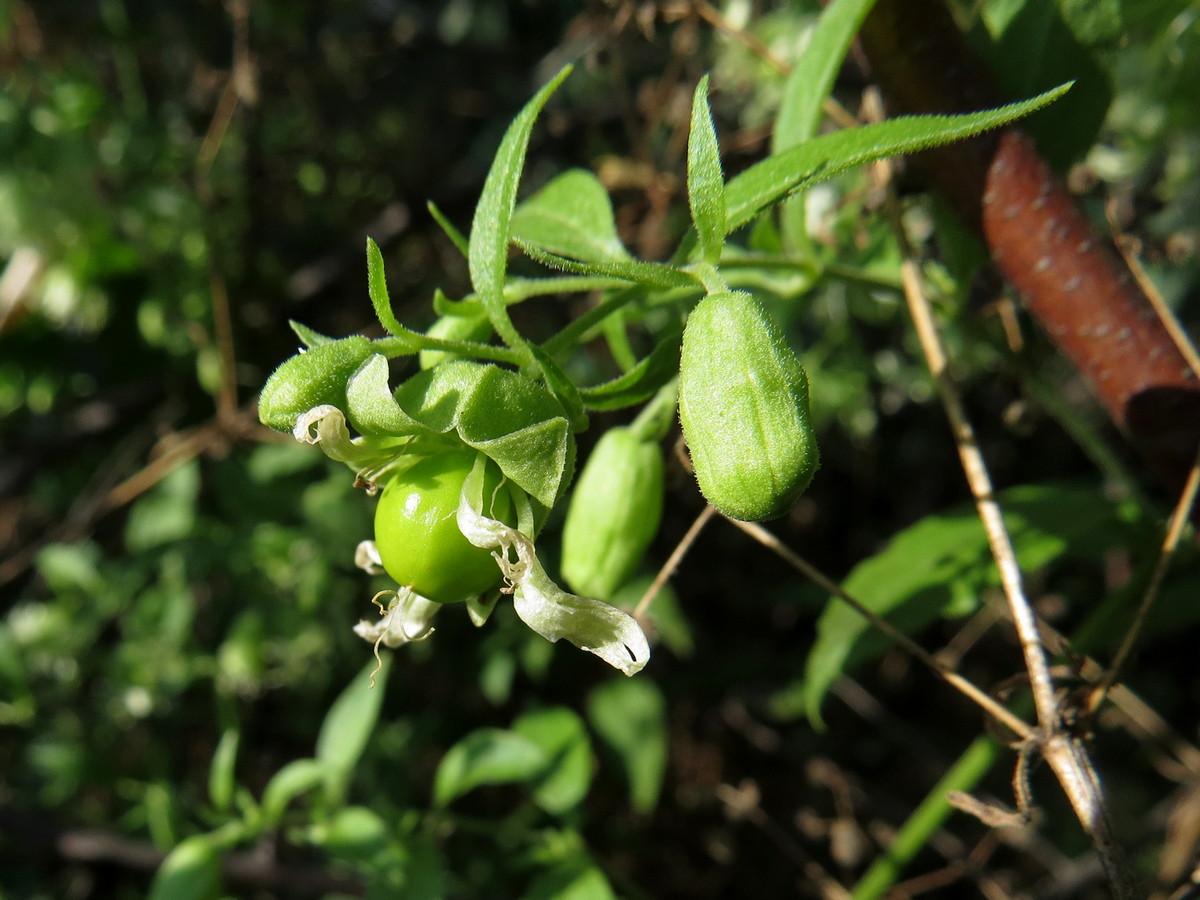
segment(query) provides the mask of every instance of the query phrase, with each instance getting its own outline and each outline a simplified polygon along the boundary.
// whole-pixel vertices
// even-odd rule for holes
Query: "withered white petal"
[[[457,514],[458,528],[473,545],[492,550],[507,584],[506,591],[512,593],[517,614],[528,626],[551,642],[564,638],[581,649],[591,652],[627,675],[632,675],[644,668],[650,654],[648,642],[641,628],[631,616],[601,601],[566,592],[551,580],[539,563],[533,543],[525,534],[498,521],[483,516],[478,510],[482,508],[483,468],[477,464],[464,484]]]
[[[409,588],[403,587],[395,592],[383,592],[394,596],[387,607],[380,605],[381,618],[374,621],[362,620],[353,628],[356,634],[376,646],[381,643],[388,647],[395,647],[408,643],[426,639],[433,633],[432,620],[442,605],[418,595]]]

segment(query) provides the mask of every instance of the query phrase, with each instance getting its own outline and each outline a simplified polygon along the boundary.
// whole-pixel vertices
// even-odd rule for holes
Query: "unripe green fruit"
[[[456,516],[463,484],[473,465],[476,453],[452,451],[429,456],[393,477],[385,486],[375,514],[375,542],[385,570],[398,584],[412,588],[418,595],[442,603],[462,601],[492,589],[500,582],[501,572],[489,551],[470,544],[458,528]],[[512,525],[513,505],[507,489],[496,490],[503,478],[497,468],[489,463],[485,477],[485,515]]]
[[[684,332],[680,366],[679,407],[682,427],[702,494],[717,510],[733,518],[750,522],[785,515],[808,485],[820,463],[815,435],[809,421],[808,386],[805,372],[776,324],[754,298],[743,292],[727,291],[706,296],[690,315]]]
[[[658,443],[643,440],[629,428],[615,427],[606,432],[597,443],[575,486],[565,524],[563,538],[562,575],[573,590],[587,596],[610,599],[633,572],[657,532],[663,507],[663,461]]]

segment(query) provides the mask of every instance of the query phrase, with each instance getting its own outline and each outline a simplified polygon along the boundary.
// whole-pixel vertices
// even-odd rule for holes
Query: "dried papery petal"
[[[350,437],[343,412],[335,406],[324,404],[311,409],[297,418],[292,434],[298,442],[317,444],[327,456],[334,460],[357,466],[365,465],[379,456],[379,450],[361,445]]]
[[[371,575],[383,575],[385,571],[376,543],[372,540],[363,540],[356,546],[354,565]]]
[[[513,594],[516,613],[528,626],[551,642],[564,638],[581,649],[591,652],[627,675],[633,675],[644,667],[650,656],[649,644],[639,625],[631,616],[601,601],[568,593],[553,582],[541,567],[532,541],[522,532],[480,514],[476,507],[481,505],[484,469],[478,464],[466,479],[457,513],[458,525],[464,536],[475,546],[491,549],[506,582],[505,592]]]
[[[388,647],[395,647],[408,643],[427,639],[433,632],[432,619],[442,605],[422,597],[408,588],[401,587],[398,591],[383,591],[373,600],[380,608],[381,618],[375,621],[361,620],[354,628],[354,633],[377,646],[381,643]],[[386,606],[379,602],[379,597],[384,595],[392,596],[391,602]]]

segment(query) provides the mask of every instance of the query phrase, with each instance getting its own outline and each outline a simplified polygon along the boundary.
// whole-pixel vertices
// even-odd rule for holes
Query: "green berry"
[[[412,588],[419,595],[441,603],[458,602],[484,593],[497,586],[502,575],[490,551],[471,545],[458,529],[457,514],[463,484],[475,461],[475,452],[451,451],[428,456],[391,478],[385,486],[375,514],[375,542],[385,570],[398,584]],[[513,504],[499,470],[489,461],[485,478],[485,516],[513,524]]]

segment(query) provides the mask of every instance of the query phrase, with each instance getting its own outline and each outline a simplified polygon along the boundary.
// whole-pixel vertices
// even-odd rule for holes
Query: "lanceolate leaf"
[[[367,242],[368,286],[369,295],[379,322],[389,334],[400,336],[409,332],[397,320],[391,307],[387,288],[382,255],[375,241],[368,237]]]
[[[1065,84],[1028,100],[989,110],[968,114],[900,117],[875,124],[816,137],[763,160],[729,181],[725,189],[727,230],[731,231],[746,224],[759,213],[799,188],[806,187],[853,167],[889,156],[914,152],[965,138],[1010,122],[1046,105],[1067,91],[1071,84]]]
[[[608,382],[579,390],[585,408],[593,410],[616,410],[644,402],[652,396],[677,373],[679,364],[681,332],[675,331],[658,342],[649,355],[638,361],[630,371]]]
[[[588,423],[579,391],[569,377],[552,357],[535,345],[529,344],[529,348],[541,370],[547,386],[562,405],[573,430],[577,432],[586,430]]]
[[[335,339],[324,335],[294,320],[289,320],[288,324],[307,349],[321,344],[332,343]]]
[[[555,178],[536,194],[518,205],[512,220],[513,239],[549,252],[583,261],[629,260],[630,256],[618,238],[610,199],[603,185],[595,175],[584,169],[571,169]]]
[[[509,127],[496,154],[475,212],[468,244],[468,259],[471,281],[500,337],[512,347],[524,343],[508,316],[504,300],[504,286],[510,230],[520,176],[523,168],[527,147],[536,118],[551,95],[571,71],[569,66],[563,69],[533,97]]]
[[[973,507],[961,507],[923,519],[897,535],[881,552],[859,564],[844,581],[844,588],[905,633],[912,633],[943,617],[967,615],[976,609],[982,589],[999,583],[985,534]],[[1061,557],[1101,559],[1107,548],[1137,543],[1137,526],[1131,522],[1132,508],[1108,501],[1092,486],[1054,485],[1028,485],[1004,491],[999,498],[1023,571],[1035,572]],[[807,660],[803,686],[808,716],[815,723],[820,723],[820,707],[827,690],[839,675],[884,650],[889,642],[849,606],[832,598],[818,621],[818,636]]]
[[[718,261],[726,232],[725,217],[724,178],[720,160],[719,146],[708,100],[708,76],[704,75],[698,84],[694,93],[689,135],[687,180],[689,205],[704,260],[715,265]]]
[[[821,120],[823,102],[830,94],[834,80],[850,45],[861,23],[876,0],[836,0],[826,7],[805,48],[788,76],[772,136],[772,152],[776,154],[813,137]]]
[[[690,275],[667,265],[635,260],[614,260],[583,262],[565,258],[518,240],[518,245],[533,259],[545,265],[564,271],[586,275],[614,277],[649,287],[671,288],[696,286],[697,282]]]

